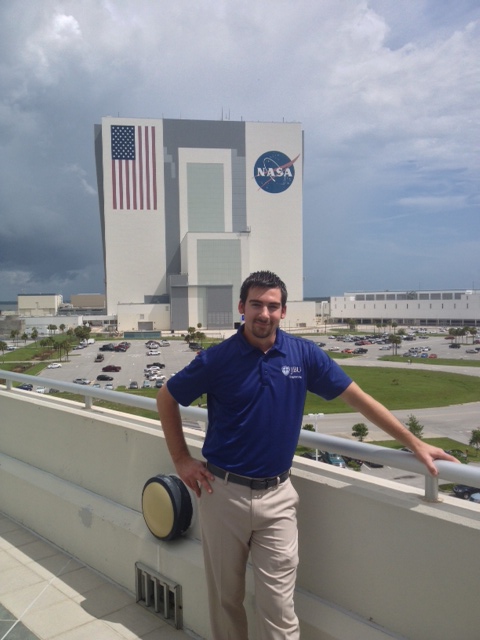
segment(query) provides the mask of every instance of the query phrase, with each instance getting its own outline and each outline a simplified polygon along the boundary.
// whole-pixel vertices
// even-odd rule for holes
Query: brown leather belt
[[[206,467],[212,474],[221,479],[225,479],[230,482],[246,486],[254,490],[265,490],[277,486],[287,480],[290,475],[290,470],[285,471],[279,476],[267,478],[251,478],[235,474],[222,469],[211,463],[207,462]]]

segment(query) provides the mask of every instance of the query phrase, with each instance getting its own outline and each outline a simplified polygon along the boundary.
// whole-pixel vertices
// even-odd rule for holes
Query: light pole
[[[318,419],[324,417],[324,413],[310,413],[309,412],[308,417],[312,419],[314,424],[315,433],[318,433]],[[316,449],[315,452],[315,459],[318,463],[318,449]]]

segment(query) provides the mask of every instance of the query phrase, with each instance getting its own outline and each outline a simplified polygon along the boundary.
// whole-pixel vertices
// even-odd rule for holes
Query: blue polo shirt
[[[315,393],[327,400],[334,399],[348,387],[352,381],[335,362],[314,343],[278,330],[274,346],[266,353],[248,343],[241,327],[235,335],[221,343],[202,352],[185,368],[167,382],[168,390],[179,404],[186,406],[203,394],[207,395],[209,425],[202,451],[208,461],[231,472],[250,477],[275,477],[290,468],[299,437],[307,390]]]

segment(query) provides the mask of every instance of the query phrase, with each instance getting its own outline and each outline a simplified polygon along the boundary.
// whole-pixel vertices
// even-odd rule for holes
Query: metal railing
[[[480,488],[480,468],[446,461],[439,461],[435,463],[440,475],[436,477],[431,476],[424,465],[411,453],[344,439],[337,437],[316,433],[301,429],[298,444],[315,449],[319,449],[367,462],[390,466],[424,476],[425,482],[425,501],[438,502],[438,479]],[[94,410],[93,400],[97,399],[106,400],[118,404],[131,406],[145,410],[156,411],[156,403],[154,399],[117,391],[95,388],[91,386],[59,381],[37,376],[33,376],[0,370],[0,379],[6,379],[6,391],[16,391],[13,382],[28,383],[38,386],[52,387],[52,382],[55,389],[83,396],[86,410]],[[203,423],[206,431],[208,418],[206,409],[195,407],[180,407],[182,420]],[[17,393],[35,393],[20,390]],[[51,399],[56,396],[46,395]]]

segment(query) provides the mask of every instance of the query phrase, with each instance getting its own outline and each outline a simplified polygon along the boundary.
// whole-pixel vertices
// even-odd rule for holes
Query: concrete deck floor
[[[176,630],[160,618],[136,603],[135,597],[93,571],[0,513],[0,640],[127,640],[187,640],[193,638],[184,632]]]

